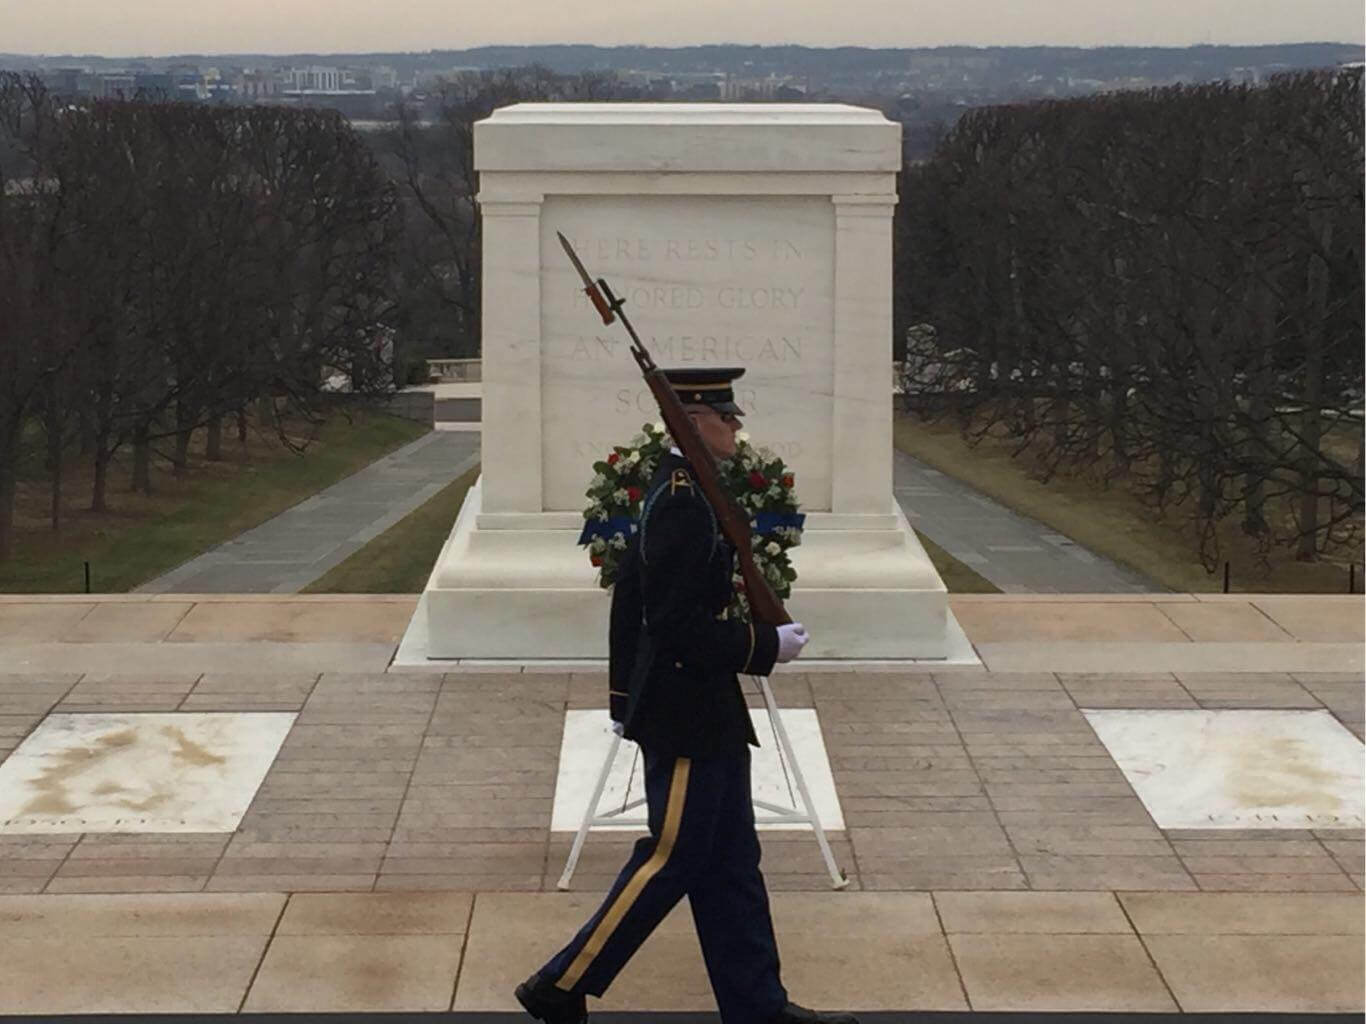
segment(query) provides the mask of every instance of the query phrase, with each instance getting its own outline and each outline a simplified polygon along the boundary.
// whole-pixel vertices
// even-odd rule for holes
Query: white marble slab
[[[483,181],[497,171],[514,178],[517,172],[587,172],[607,176],[630,171],[654,179],[642,187],[668,188],[668,179],[687,172],[838,172],[852,176],[862,172],[896,173],[901,167],[899,127],[874,110],[839,104],[580,103],[523,103],[501,108],[475,126],[475,163]],[[766,178],[759,187],[772,187]]]
[[[1361,828],[1363,823],[1363,745],[1326,711],[1228,710],[1082,710],[1156,822],[1161,828],[1294,829]]]
[[[237,827],[297,716],[288,713],[51,714],[0,766],[0,834],[97,832],[126,833],[231,832]]]
[[[567,711],[552,816],[551,831],[578,831],[611,744],[610,720],[605,709]],[[780,713],[823,826],[827,831],[844,829],[844,822],[815,709],[785,709]],[[797,787],[778,757],[778,745],[766,710],[749,711],[762,747],[752,750],[752,790],[754,799],[783,807],[801,808]],[[643,760],[635,743],[622,742],[598,808],[599,815],[644,797]],[[808,826],[787,823],[758,825],[760,829],[802,829]],[[643,824],[601,826],[606,829],[646,831]],[[644,805],[626,814],[643,822]]]

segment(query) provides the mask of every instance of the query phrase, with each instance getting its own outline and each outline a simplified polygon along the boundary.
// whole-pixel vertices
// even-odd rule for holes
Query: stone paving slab
[[[1150,672],[1255,672],[1270,670],[1292,673],[1305,670],[1333,671],[1348,674],[1366,670],[1366,652],[1361,644],[1348,642],[1280,643],[1220,643],[1115,641],[1111,642],[1062,641],[1048,644],[1026,641],[1002,643],[981,642],[974,645],[981,660],[991,671],[1014,672],[1047,671],[1106,674],[1131,672],[1137,665]]]
[[[1366,642],[1366,617],[1362,616],[1359,603],[1349,599],[1304,601],[1295,596],[1258,596],[1252,602],[1254,606],[1301,641],[1308,642],[1353,642],[1359,644]]]
[[[982,603],[970,603],[953,609],[963,629],[975,643],[996,644],[1014,642],[1027,642],[1034,645],[1060,641],[1083,641],[1095,643],[1118,641],[1154,643],[1188,642],[1192,639],[1162,611],[1162,605],[1126,604],[1066,605],[1066,614],[1060,614],[1056,606],[1039,602],[1013,606],[1009,615],[1000,615],[998,606]]]
[[[196,604],[166,638],[172,643],[210,643],[262,641],[275,643],[330,642],[397,644],[416,606],[416,601],[374,606],[363,600],[346,603],[339,602],[322,605],[307,603],[242,605],[228,604]]]
[[[63,633],[59,639],[67,642],[107,643],[112,642],[143,642],[154,643],[164,640],[194,606],[187,602],[169,602],[156,604],[120,603],[98,603],[74,626]]]
[[[0,605],[0,644],[35,644],[60,641],[70,632],[96,607],[95,603],[67,598],[61,601],[29,602],[8,602]],[[0,662],[0,669],[8,671],[8,667]]]
[[[807,1003],[867,1010],[977,1010],[1361,1012],[1361,896],[1331,894],[923,892],[774,893],[771,900],[786,982],[794,997]],[[595,894],[378,892],[374,893],[164,894],[109,896],[0,896],[0,974],[10,1011],[25,1013],[246,1011],[516,1010],[510,988],[577,927],[598,902]],[[708,1010],[714,1008],[687,910],[680,906],[651,938],[598,1007],[604,1010]]]
[[[136,643],[82,644],[58,643],[0,645],[0,672],[41,675],[98,672],[115,663],[124,674],[161,674],[182,670],[188,665],[227,673],[256,672],[383,670],[391,663],[396,645],[385,643],[316,643],[302,642],[232,642],[140,644]]]
[[[1196,602],[1189,604],[1163,604],[1159,610],[1193,641],[1198,643],[1255,641],[1262,642],[1293,642],[1301,638],[1271,618],[1255,603],[1230,602],[1217,604]]]

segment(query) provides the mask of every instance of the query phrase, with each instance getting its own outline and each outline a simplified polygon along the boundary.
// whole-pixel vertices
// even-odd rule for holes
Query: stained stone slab
[[[163,713],[155,714],[51,714],[0,767],[0,834],[95,832],[138,833],[230,832],[235,830],[294,722],[295,713]]]
[[[610,720],[606,709],[567,710],[552,814],[551,831],[574,832],[579,828],[611,744]],[[845,824],[815,709],[785,709],[780,714],[824,829],[843,830]],[[749,711],[762,747],[753,750],[752,783],[754,798],[777,806],[801,808],[800,798],[789,768],[782,763],[768,714],[763,710]],[[644,797],[643,764],[635,743],[622,742],[599,804],[599,815]],[[805,825],[785,824],[760,824],[761,829],[804,829]],[[627,812],[624,817],[644,821],[644,805]],[[609,830],[644,829],[643,824],[602,826]]]
[[[1360,828],[1363,822],[1363,744],[1326,711],[1093,709],[1082,711],[1160,828],[1168,829],[1321,829]]]

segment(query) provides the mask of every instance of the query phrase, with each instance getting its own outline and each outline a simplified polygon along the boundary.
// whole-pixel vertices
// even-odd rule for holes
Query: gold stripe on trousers
[[[690,769],[690,759],[680,757],[675,763],[662,830],[656,847],[649,859],[641,865],[622,889],[562,978],[555,983],[558,988],[568,991],[579,981],[638,899],[644,888],[665,866],[674,848],[682,818]]]

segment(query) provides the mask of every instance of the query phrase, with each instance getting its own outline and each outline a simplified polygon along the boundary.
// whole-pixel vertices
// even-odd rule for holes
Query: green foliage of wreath
[[[615,581],[630,537],[636,532],[649,484],[663,455],[672,445],[662,423],[647,424],[627,445],[614,446],[608,457],[593,464],[595,475],[586,493],[588,504],[584,511],[585,527],[580,541],[587,549],[593,566],[599,568],[599,585],[608,590]],[[801,542],[803,517],[800,513],[792,473],[780,458],[766,448],[752,446],[743,432],[737,435],[737,454],[720,463],[722,483],[739,506],[750,515],[755,563],[780,598],[787,599],[797,575],[788,553]],[[748,607],[737,570],[736,598],[729,613],[748,619]]]

